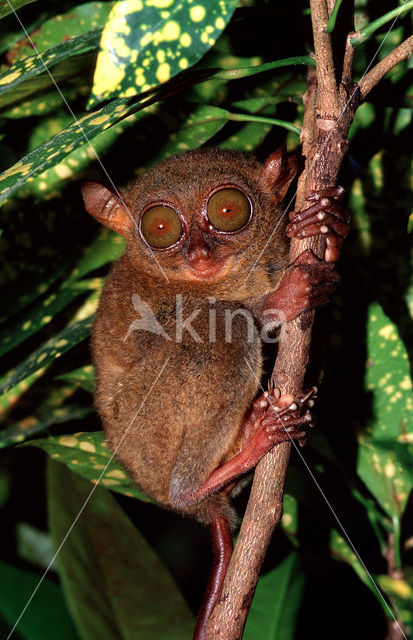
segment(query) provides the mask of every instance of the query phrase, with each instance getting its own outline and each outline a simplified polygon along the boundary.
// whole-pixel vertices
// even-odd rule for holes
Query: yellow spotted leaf
[[[26,445],[39,447],[53,459],[66,465],[73,471],[96,484],[131,497],[135,497],[148,502],[149,498],[134,485],[125,470],[120,466],[107,446],[103,432],[88,432],[52,437],[30,441]]]
[[[366,485],[390,517],[397,518],[401,516],[413,485],[413,474],[411,462],[411,448],[413,440],[413,397],[407,352],[395,326],[385,314],[379,304],[375,303],[370,306],[368,322],[368,354],[366,378],[367,389],[372,393],[372,418],[369,431],[361,436],[358,463],[358,472]]]
[[[146,91],[159,84],[166,82],[179,73],[195,64],[213,46],[230,19],[237,4],[237,0],[195,0],[191,3],[184,0],[122,0],[116,3],[103,30],[95,73],[90,107],[100,101],[115,97],[127,97]]]

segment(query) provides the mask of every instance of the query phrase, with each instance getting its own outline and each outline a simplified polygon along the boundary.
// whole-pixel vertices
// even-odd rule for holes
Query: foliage
[[[257,153],[262,159],[284,141],[291,152],[298,148],[306,68],[312,61],[308,11],[304,2],[281,8],[261,0],[206,2],[155,0],[83,3],[20,0],[12,3],[31,38],[25,36],[8,2],[0,2],[0,117],[1,285],[0,352],[4,373],[0,381],[2,467],[0,473],[3,526],[10,531],[3,548],[4,579],[22,589],[9,589],[0,609],[0,629],[12,628],[44,567],[25,565],[19,550],[19,523],[28,521],[40,529],[46,528],[43,478],[46,456],[54,459],[47,475],[50,535],[55,546],[62,588],[46,578],[16,627],[19,637],[115,638],[190,637],[193,620],[182,594],[195,612],[203,589],[202,537],[196,525],[188,524],[160,513],[131,482],[106,447],[92,406],[93,372],[87,343],[102,284],[110,263],[123,252],[122,238],[98,226],[81,210],[80,182],[94,178],[121,187],[146,167],[170,155],[205,144]],[[302,455],[294,455],[289,473],[284,514],[256,592],[244,638],[303,639],[310,624],[320,639],[334,637],[386,637],[386,620],[396,618],[408,633],[413,627],[412,588],[412,472],[411,315],[413,307],[407,228],[411,76],[403,63],[393,70],[358,112],[352,129],[349,159],[341,180],[349,187],[354,229],[343,251],[341,288],[328,310],[327,352],[318,410],[319,424]],[[387,27],[375,30],[371,39],[356,49],[356,70],[360,78],[379,46],[382,57],[403,39],[408,20],[402,16],[385,36]],[[377,3],[362,1],[356,13],[358,26],[379,18]],[[368,627],[356,621],[359,609]]]

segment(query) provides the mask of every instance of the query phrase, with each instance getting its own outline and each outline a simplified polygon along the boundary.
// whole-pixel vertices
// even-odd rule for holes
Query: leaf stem
[[[354,46],[357,46],[361,44],[371,37],[374,32],[382,26],[394,18],[396,18],[409,10],[413,8],[413,0],[409,0],[402,5],[392,10],[378,18],[353,34],[350,39],[350,43]]]
[[[277,68],[294,65],[315,66],[315,60],[310,56],[297,56],[293,57],[282,59],[259,65],[234,69],[227,69],[218,71],[207,79],[225,79],[229,80],[242,78],[246,77]]]
[[[332,33],[335,27],[337,17],[342,1],[343,0],[336,0],[333,10],[331,14],[327,25],[325,29],[325,32],[329,34]]]
[[[229,119],[233,121],[244,122],[256,122],[265,124],[269,124],[282,127],[300,136],[302,130],[298,127],[287,121],[261,116],[257,116],[246,114],[230,113]]]

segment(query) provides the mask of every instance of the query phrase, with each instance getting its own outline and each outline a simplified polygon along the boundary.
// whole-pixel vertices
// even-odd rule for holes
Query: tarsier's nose
[[[187,254],[187,258],[191,266],[195,266],[198,268],[202,268],[203,265],[208,266],[214,261],[214,256],[212,248],[208,244],[202,236],[197,234],[192,237],[190,243]]]

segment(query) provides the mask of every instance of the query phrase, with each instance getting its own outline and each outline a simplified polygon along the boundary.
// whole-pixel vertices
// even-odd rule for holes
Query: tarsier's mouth
[[[229,256],[212,262],[210,260],[206,261],[199,261],[193,264],[186,263],[184,270],[185,275],[188,279],[193,280],[203,281],[221,278],[227,274],[230,268],[232,260]]]

